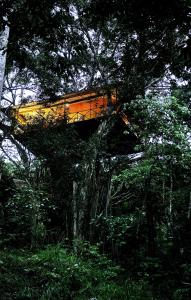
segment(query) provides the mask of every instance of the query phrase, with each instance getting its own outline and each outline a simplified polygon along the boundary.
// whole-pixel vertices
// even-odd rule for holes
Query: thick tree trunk
[[[73,206],[72,208],[73,202],[73,197],[72,188],[73,190],[71,172],[72,165],[64,160],[60,159],[59,161],[55,159],[49,163],[50,170],[52,179],[52,189],[56,207],[57,207],[56,211],[56,215],[53,214],[53,226],[58,227],[62,236],[62,238],[66,238],[72,241],[74,237],[74,219]]]
[[[1,107],[1,103],[3,87],[4,76],[5,72],[6,60],[7,47],[9,35],[9,27],[7,26],[5,26],[4,30],[0,32],[0,109]]]
[[[73,183],[73,200],[74,222],[74,236],[80,239],[86,239],[90,240],[93,238],[95,231],[95,224],[94,222],[98,216],[107,216],[110,202],[112,169],[110,161],[110,158],[101,158],[94,157],[91,161],[87,162],[82,168],[82,177]]]
[[[87,148],[85,152],[83,160],[78,167],[80,168],[79,176],[74,179],[73,186],[73,200],[74,222],[74,234],[77,238],[90,240],[93,238],[95,231],[95,221],[97,217],[101,215],[106,216],[108,213],[108,208],[110,203],[111,181],[113,166],[111,163],[111,157],[105,153],[107,146],[105,142],[108,133],[113,125],[112,120],[106,120],[99,126],[95,135],[91,137],[87,144]]]
[[[74,139],[71,144],[72,149],[68,152],[64,150],[64,145],[61,145],[63,153],[67,152],[68,154],[64,156],[60,155],[51,158],[48,163],[51,171],[55,200],[58,204],[59,210],[59,215],[57,220],[57,224],[63,232],[63,236],[67,237],[71,241],[74,239],[80,239],[93,240],[96,234],[96,219],[102,216],[107,217],[109,213],[111,193],[111,181],[113,172],[116,167],[119,168],[120,162],[119,157],[112,158],[111,154],[108,153],[108,136],[110,136],[116,122],[116,118],[108,118],[103,121],[91,137],[87,137],[86,141],[79,139]],[[128,161],[135,160],[130,156],[125,156]],[[54,149],[56,155],[58,149]]]
[[[107,196],[106,186],[105,189],[104,188],[105,183],[104,178],[103,164],[98,160],[96,146],[93,152],[92,150],[91,156],[89,159],[85,158],[80,162],[74,166],[72,163],[61,160],[56,163],[54,159],[54,164],[49,164],[51,170],[53,194],[54,194],[55,202],[58,208],[58,213],[57,218],[55,221],[55,226],[59,226],[62,231],[63,236],[71,241],[74,239],[89,239],[93,229],[91,223],[92,218],[95,218],[104,208],[104,203]],[[76,172],[71,171],[76,168]],[[99,202],[102,197],[102,203]]]

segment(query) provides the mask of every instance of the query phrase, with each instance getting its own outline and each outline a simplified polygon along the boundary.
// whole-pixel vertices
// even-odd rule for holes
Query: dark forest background
[[[148,1],[140,0],[73,0],[28,0],[2,1],[0,5],[0,72],[4,77],[0,111],[0,283],[1,300],[24,299],[79,299],[177,300],[190,299],[191,293],[191,171],[190,101],[191,65],[191,0]],[[120,103],[119,114],[106,116],[83,128],[64,123],[57,127],[42,128],[38,123],[31,133],[19,139],[15,132],[15,123],[10,113],[12,106],[16,103],[27,103],[32,95],[37,99],[55,98],[66,93],[92,89],[110,91],[115,89]],[[125,125],[120,115],[127,115],[130,122]]]

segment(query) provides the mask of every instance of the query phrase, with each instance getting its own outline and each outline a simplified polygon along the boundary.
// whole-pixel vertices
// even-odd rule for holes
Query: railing
[[[83,121],[100,117],[105,116],[107,112],[107,108],[105,107],[97,107],[99,108],[84,110],[77,112],[73,113],[71,112],[66,113],[66,116],[68,123],[71,123]]]

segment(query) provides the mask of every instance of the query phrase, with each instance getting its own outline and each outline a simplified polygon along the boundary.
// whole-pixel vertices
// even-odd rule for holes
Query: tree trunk
[[[152,194],[150,191],[150,179],[149,177],[146,181],[145,186],[145,192],[146,190],[145,197],[145,207],[146,211],[147,229],[147,246],[148,256],[151,257],[155,257],[156,253],[156,222],[155,218],[156,212],[156,207],[155,209],[156,204],[152,196]]]
[[[155,215],[155,210],[153,200],[151,197],[150,199],[148,194],[146,201],[146,215],[147,221],[148,239],[148,256],[151,257],[155,257],[156,253],[156,232]]]
[[[95,133],[85,141],[83,141],[79,138],[71,142],[71,148],[67,155],[59,155],[53,156],[47,161],[51,171],[53,192],[58,208],[58,214],[55,221],[55,226],[59,226],[63,233],[63,235],[71,241],[74,239],[80,239],[93,240],[96,234],[96,219],[100,216],[107,216],[109,212],[111,188],[111,179],[114,168],[118,163],[113,163],[111,156],[107,151],[108,147],[108,135],[111,131],[116,121],[116,118],[109,118],[99,124]],[[63,154],[64,152],[65,154],[64,145],[61,145]],[[57,152],[57,148],[53,150]],[[78,157],[74,158],[78,153]]]
[[[95,135],[91,137],[87,144],[86,152],[82,161],[79,166],[80,170],[79,175],[75,180],[73,184],[73,199],[74,221],[74,233],[77,238],[91,240],[95,233],[95,221],[98,216],[106,216],[108,213],[108,209],[110,201],[111,184],[111,180],[113,167],[111,164],[111,160],[110,156],[105,154],[106,152],[106,146],[104,140],[108,132],[112,126],[112,123],[105,121],[99,126],[97,131]]]
[[[0,32],[0,110],[1,108],[1,101],[3,88],[4,74],[5,74],[6,58],[7,49],[9,34],[9,27],[7,26],[5,26],[4,30]]]
[[[63,159],[57,160],[55,159],[49,163],[52,181],[52,189],[56,207],[57,207],[56,211],[56,215],[53,214],[53,226],[58,227],[62,236],[62,238],[66,238],[70,241],[72,241],[74,237],[74,221],[73,216],[74,218],[73,203],[73,196],[72,189],[73,191],[71,172],[72,164],[68,163]]]
[[[73,197],[74,219],[74,232],[76,237],[81,239],[85,239],[92,240],[94,236],[95,232],[95,221],[98,216],[107,216],[110,202],[112,169],[109,158],[101,159],[95,158],[88,162],[83,166],[82,177],[75,181],[73,185]]]

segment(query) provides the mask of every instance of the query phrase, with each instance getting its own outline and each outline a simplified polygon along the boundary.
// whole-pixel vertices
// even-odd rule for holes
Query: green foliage
[[[41,162],[34,161],[30,171],[23,168],[23,166],[15,166],[7,164],[6,168],[7,168],[8,179],[4,192],[2,188],[4,198],[6,195],[6,190],[10,190],[9,195],[2,203],[2,210],[4,217],[1,230],[1,238],[0,245],[3,246],[13,245],[15,246],[28,245],[35,247],[44,243],[46,235],[46,227],[48,223],[48,210],[56,208],[51,202],[51,198],[47,188],[47,182],[43,181],[48,178],[47,174],[43,176],[43,167]],[[2,179],[1,184],[2,186]]]
[[[190,0],[172,0],[167,2],[159,0],[152,1],[132,0],[125,0],[121,1],[117,0],[110,1],[94,0],[88,2],[88,7],[85,11],[89,17],[90,23],[93,28],[99,28],[107,41],[110,40],[110,46],[119,36],[119,41],[123,41],[122,48],[120,42],[118,45],[118,56],[121,63],[109,77],[115,76],[114,81],[118,80],[122,84],[124,100],[129,99],[133,99],[138,95],[144,95],[146,86],[158,82],[168,68],[179,77],[185,76],[185,80],[190,80],[190,76],[189,72],[190,66],[190,37],[184,38],[189,36],[190,22]],[[181,44],[177,41],[182,41],[185,39],[185,42]]]
[[[44,239],[45,235],[45,230],[43,222],[45,218],[45,211],[44,206],[47,205],[48,200],[42,191],[43,190],[34,190],[34,188],[30,186],[29,182],[22,182],[23,186],[17,189],[12,199],[8,201],[5,207],[9,216],[8,222],[12,232],[9,233],[10,242],[16,241],[21,243],[21,240],[31,242],[32,247],[37,243],[42,243]]]
[[[189,0],[180,0],[167,2],[161,1],[123,1],[121,6],[119,1],[92,1],[62,1],[48,0],[39,2],[19,0],[15,1],[2,0],[0,15],[1,20],[6,14],[11,30],[10,39],[8,50],[8,70],[16,64],[20,68],[26,71],[28,77],[38,78],[38,83],[45,94],[50,95],[88,87],[105,85],[109,83],[123,85],[123,96],[126,96],[125,102],[139,94],[144,94],[146,87],[163,76],[167,67],[180,78],[185,72],[185,79],[189,79],[190,55],[189,47],[190,11]]]
[[[120,215],[115,216],[113,220],[124,219],[128,220],[132,213],[134,217],[130,224],[133,231],[126,227],[126,234],[121,227],[120,231],[126,244],[126,249],[136,244],[136,252],[135,256],[139,263],[139,268],[135,263],[134,267],[137,274],[149,279],[152,284],[156,297],[164,297],[163,291],[169,297],[182,297],[189,298],[189,292],[190,272],[189,267],[184,270],[181,263],[190,265],[190,246],[187,241],[190,240],[190,232],[188,229],[190,225],[190,193],[191,187],[190,166],[191,151],[189,122],[190,112],[186,104],[174,97],[166,98],[149,98],[143,99],[139,98],[130,104],[129,108],[133,114],[132,120],[133,120],[132,130],[138,135],[140,142],[136,150],[144,151],[144,155],[142,159],[129,165],[127,169],[123,170],[119,175],[114,178],[114,185],[123,183],[123,187],[127,190],[131,197],[121,203],[124,203],[119,211]],[[136,215],[136,211],[141,212]],[[130,238],[134,235],[134,239]]]
[[[70,253],[60,246],[55,246],[34,252],[19,251],[17,252],[1,252],[1,256],[0,267],[3,272],[0,273],[0,288],[2,300],[15,299],[66,299],[74,299],[78,300],[94,298],[101,300],[116,299],[141,300],[145,299],[149,300],[153,299],[146,283],[142,281],[136,283],[131,281],[121,284],[119,275],[123,271],[118,267],[114,266],[110,261],[100,255],[95,248],[89,247],[90,252],[93,252],[97,259],[90,258],[86,259],[78,257],[74,254]]]
[[[139,98],[132,102],[128,108],[133,114],[133,129],[140,137],[145,151],[145,148],[149,152],[149,147],[154,146],[150,149],[152,150],[156,149],[158,155],[160,155],[160,151],[169,150],[170,153],[171,148],[174,152],[176,156],[181,150],[185,152],[189,150],[189,141],[188,143],[189,128],[186,122],[189,120],[190,115],[190,111],[187,105],[183,101],[173,97],[161,98],[163,97],[152,97],[152,96],[145,99]]]

